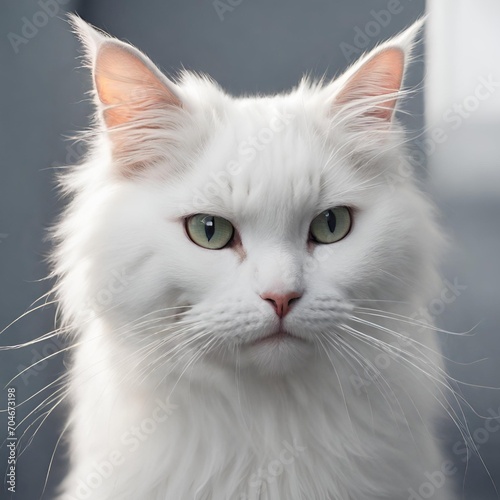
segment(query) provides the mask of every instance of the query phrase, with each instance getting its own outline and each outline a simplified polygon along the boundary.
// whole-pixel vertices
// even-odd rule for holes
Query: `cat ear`
[[[356,115],[360,115],[368,119],[372,119],[380,123],[389,123],[392,119],[397,102],[400,96],[402,84],[406,67],[410,58],[412,48],[416,37],[423,24],[423,20],[420,20],[398,36],[379,46],[363,57],[354,65],[337,81],[338,85],[333,104],[335,108],[349,109]]]
[[[94,78],[96,91],[103,108],[104,121],[108,127],[115,127],[130,123],[138,119],[149,109],[156,106],[166,108],[170,106],[181,106],[181,102],[165,80],[148,59],[135,49],[122,43],[114,41],[105,41],[99,48],[95,61],[94,72]]]
[[[95,98],[99,115],[111,141],[114,156],[118,157],[126,155],[131,159],[134,147],[141,138],[141,134],[147,134],[162,127],[162,119],[172,124],[172,116],[181,111],[182,104],[175,84],[162,74],[149,58],[130,45],[113,38],[93,28],[77,16],[70,16],[70,20],[78,37],[82,40],[86,53],[86,61],[92,72]]]

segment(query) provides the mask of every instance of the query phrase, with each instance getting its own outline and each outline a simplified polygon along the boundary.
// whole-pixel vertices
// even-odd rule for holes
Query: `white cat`
[[[59,243],[54,259],[57,292],[65,325],[72,331],[73,353],[69,390],[72,406],[68,429],[71,465],[59,498],[63,500],[300,500],[451,499],[453,478],[431,432],[435,415],[452,412],[445,401],[449,392],[431,326],[416,313],[427,305],[441,284],[435,268],[442,240],[431,206],[410,177],[403,130],[393,117],[413,43],[422,23],[374,49],[334,82],[303,82],[291,92],[274,96],[232,98],[207,77],[184,72],[177,83],[168,79],[138,50],[91,28],[78,18],[72,20],[85,46],[93,78],[97,114],[89,157],[63,177],[63,187],[73,199],[54,233]],[[437,476],[431,498],[421,487]]]

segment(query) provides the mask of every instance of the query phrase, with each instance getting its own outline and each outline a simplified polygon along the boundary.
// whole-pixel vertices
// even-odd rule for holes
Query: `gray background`
[[[54,16],[47,16],[47,22],[15,50],[7,34],[22,34],[24,19],[43,21],[41,3],[29,0],[2,0],[0,15],[0,151],[0,329],[28,310],[31,304],[51,288],[44,260],[51,248],[45,233],[62,207],[55,188],[55,174],[61,166],[78,160],[83,149],[65,138],[87,126],[90,107],[84,94],[89,88],[89,74],[77,68],[78,45],[64,20],[64,11],[75,11],[88,21],[142,49],[168,74],[184,67],[208,73],[231,93],[276,92],[294,86],[304,72],[332,76],[346,67],[349,62],[341,50],[341,43],[354,44],[355,28],[363,29],[372,18],[371,10],[387,9],[390,0],[339,1],[244,0],[220,19],[211,1],[183,0],[136,2],[131,0],[65,1]],[[465,331],[481,321],[473,338],[442,337],[451,375],[475,385],[499,386],[500,343],[498,339],[499,315],[500,244],[499,229],[500,204],[498,200],[479,197],[466,199],[440,197],[436,200],[443,212],[442,223],[455,242],[443,270],[448,278],[468,287],[436,317],[441,326],[454,331]],[[17,470],[18,492],[12,498],[23,500],[40,499],[53,451],[63,424],[64,408],[60,405],[47,418],[19,460]],[[462,457],[451,450],[460,437],[455,428],[442,428],[443,442],[460,471],[456,476],[464,498],[475,500],[497,498],[481,462],[472,456],[463,482],[465,466]],[[12,325],[0,336],[0,344],[11,345],[26,342],[54,329],[54,308],[49,304]],[[18,405],[64,373],[63,355],[57,355],[33,368],[11,384],[18,389]],[[2,388],[25,367],[61,347],[52,341],[0,353]],[[499,432],[484,434],[485,420],[465,409],[486,465],[500,486]],[[404,28],[424,12],[424,0],[400,0],[402,9],[379,34],[370,38],[369,47]],[[499,391],[462,386],[464,395],[480,415],[500,414]],[[18,422],[26,416],[26,422],[20,426],[19,435],[34,421],[26,436],[30,437],[51,405],[39,413],[28,416],[53,391],[54,386],[18,407]],[[414,137],[423,132],[423,98],[419,92],[403,106],[412,116],[403,116]],[[60,444],[56,451],[43,498],[50,499],[65,467],[64,444]],[[409,75],[408,84],[421,87],[423,71],[421,52]],[[3,444],[0,453],[0,471],[6,469],[6,452]],[[4,436],[6,421],[4,413],[0,417],[0,436]],[[0,409],[5,407],[6,391],[2,390]],[[418,173],[424,179],[426,175],[423,165]]]

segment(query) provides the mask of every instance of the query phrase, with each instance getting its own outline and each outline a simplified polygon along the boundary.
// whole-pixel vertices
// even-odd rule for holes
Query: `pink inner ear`
[[[377,97],[398,92],[401,87],[404,70],[404,54],[402,50],[397,48],[390,48],[382,51],[371,58],[353,75],[341,91],[337,97],[336,102],[340,104],[344,104],[370,97]],[[389,121],[392,117],[397,100],[396,98],[378,103],[368,110],[366,114],[380,118]]]
[[[155,106],[161,107],[170,106],[181,106],[179,99],[166,86],[149,66],[147,62],[127,48],[117,44],[105,42],[99,50],[96,60],[94,75],[96,88],[100,101],[109,108],[104,110],[104,117],[108,128],[126,124],[137,118],[142,112]]]

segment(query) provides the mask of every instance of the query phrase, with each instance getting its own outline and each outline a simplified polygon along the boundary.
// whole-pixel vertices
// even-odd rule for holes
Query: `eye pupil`
[[[214,217],[212,216],[208,216],[203,219],[203,220],[205,227],[205,234],[209,243],[212,238],[215,232],[215,224]]]
[[[344,238],[350,231],[352,221],[349,209],[344,206],[338,206],[322,212],[312,220],[310,227],[310,236],[313,241],[324,244],[328,244],[336,242]]]
[[[332,210],[329,210],[325,212],[326,219],[327,221],[328,227],[331,233],[334,233],[337,224],[336,222],[336,218]]]
[[[215,216],[207,214],[196,214],[189,217],[185,220],[186,228],[187,233],[192,242],[204,248],[214,250],[222,249],[232,240],[234,233],[234,227],[229,221],[219,216]]]

